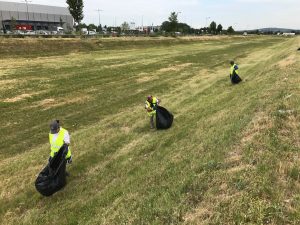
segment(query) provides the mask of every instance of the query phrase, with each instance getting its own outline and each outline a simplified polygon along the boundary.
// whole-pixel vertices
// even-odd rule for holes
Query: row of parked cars
[[[31,30],[27,31],[19,30],[15,30],[17,31],[10,31],[2,32],[4,31],[0,32],[1,33],[9,34],[24,35],[51,35],[64,34],[63,32],[51,31],[39,30],[35,31]]]

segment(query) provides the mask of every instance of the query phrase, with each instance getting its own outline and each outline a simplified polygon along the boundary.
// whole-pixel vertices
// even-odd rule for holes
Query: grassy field
[[[299,87],[300,79],[300,38],[268,37],[237,37],[186,39],[142,39],[126,40],[118,39],[96,40],[10,40],[0,39],[0,124],[0,224],[54,224],[138,224],[221,224],[300,224],[300,91]],[[49,123],[54,118],[61,119],[63,128],[70,130],[74,163],[67,168],[71,175],[65,188],[50,198],[43,197],[35,190],[34,183],[37,175],[47,162],[49,151],[48,137]],[[149,119],[144,109],[145,96],[152,94],[163,100],[161,105],[169,109],[175,116],[173,127],[165,131],[149,130]],[[245,82],[233,87],[229,80],[229,59],[235,59],[240,66],[240,73]]]

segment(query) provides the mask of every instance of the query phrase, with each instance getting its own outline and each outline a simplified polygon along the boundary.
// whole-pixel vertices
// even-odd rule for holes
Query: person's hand
[[[72,163],[72,155],[71,157],[67,159],[67,163],[70,164]]]

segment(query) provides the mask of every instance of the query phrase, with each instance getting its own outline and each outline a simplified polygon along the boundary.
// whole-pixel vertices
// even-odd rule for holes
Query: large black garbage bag
[[[237,84],[241,82],[242,80],[235,72],[231,77],[231,81],[233,84]]]
[[[67,146],[63,145],[56,155],[52,158],[48,164],[40,173],[37,178],[35,182],[35,186],[38,192],[45,196],[50,196],[61,189],[66,185],[66,161],[65,157],[67,152]]]
[[[160,106],[157,106],[156,113],[156,128],[159,129],[166,129],[170,128],[173,122],[173,115],[166,109]]]

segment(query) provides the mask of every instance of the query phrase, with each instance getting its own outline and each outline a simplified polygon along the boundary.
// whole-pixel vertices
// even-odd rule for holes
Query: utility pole
[[[207,22],[209,18],[210,20],[210,17],[206,17],[206,22],[205,27],[207,27]]]
[[[101,22],[101,19],[100,12],[104,11],[100,9],[95,10],[98,12],[99,16],[99,28],[100,29]],[[99,33],[101,31],[99,30]]]

